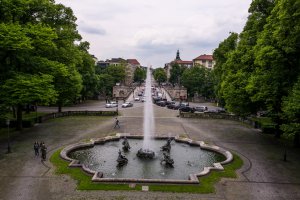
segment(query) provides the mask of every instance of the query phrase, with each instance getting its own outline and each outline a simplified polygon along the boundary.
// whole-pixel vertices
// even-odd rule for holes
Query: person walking
[[[35,156],[38,157],[39,155],[39,145],[37,141],[34,143],[34,148]]]
[[[46,159],[47,147],[46,147],[44,142],[42,142],[41,149],[41,161],[45,161]]]
[[[119,122],[118,118],[115,118],[115,124],[114,128],[118,128],[116,127],[120,128]]]

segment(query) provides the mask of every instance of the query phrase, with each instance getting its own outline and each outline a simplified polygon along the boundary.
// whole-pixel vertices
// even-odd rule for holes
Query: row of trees
[[[77,30],[76,19],[71,9],[61,4],[56,4],[51,0],[2,0],[0,6],[0,93],[1,97],[0,104],[1,113],[7,113],[8,107],[16,109],[18,129],[22,129],[22,111],[25,105],[30,104],[57,105],[60,112],[63,105],[72,103],[81,98],[83,100],[100,92],[106,95],[110,94],[115,83],[124,80],[125,76],[125,68],[123,65],[119,66],[111,66],[107,69],[103,71],[96,71],[94,58],[88,52],[90,43],[81,41],[81,37]]]
[[[199,65],[189,68],[182,66],[175,62],[174,62],[170,71],[170,77],[168,81],[172,84],[186,87],[188,92],[188,97],[192,97],[196,94],[197,94],[206,98],[213,98],[214,96],[213,78],[213,74],[211,70],[206,68],[203,66]],[[164,82],[167,78],[165,76]]]
[[[216,96],[219,102],[231,112],[244,116],[255,114],[259,111],[268,111],[273,120],[276,125],[276,136],[280,136],[283,130],[287,136],[291,136],[297,139],[300,129],[300,59],[299,55],[300,51],[300,4],[298,0],[254,0],[249,9],[250,14],[243,30],[241,34],[230,33],[229,37],[222,42],[213,54],[216,64],[214,71],[214,87]]]

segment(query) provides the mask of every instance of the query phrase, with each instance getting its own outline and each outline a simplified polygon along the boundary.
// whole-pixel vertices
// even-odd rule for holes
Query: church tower
[[[176,60],[182,60],[180,58],[180,54],[179,50],[177,50],[176,57],[175,61]]]

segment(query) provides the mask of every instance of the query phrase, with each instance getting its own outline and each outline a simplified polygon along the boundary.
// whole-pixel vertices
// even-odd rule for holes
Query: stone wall
[[[187,100],[187,90],[186,88],[182,86],[183,87],[175,86],[176,87],[169,86],[165,86],[164,88],[168,93],[171,98],[178,101],[179,100]]]
[[[128,98],[128,97],[131,93],[132,92],[133,92],[135,88],[134,87],[122,86],[114,86],[113,89],[113,99],[124,100]]]

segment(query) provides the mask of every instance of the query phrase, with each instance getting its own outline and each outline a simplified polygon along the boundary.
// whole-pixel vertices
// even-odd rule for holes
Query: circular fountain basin
[[[142,147],[143,142],[142,138],[126,136],[131,147],[130,151],[121,153],[129,160],[127,164],[120,167],[117,162],[118,156],[118,151],[122,149],[122,143],[123,139],[120,135],[119,137],[110,137],[106,139],[96,140],[86,144],[82,143],[76,145],[72,145],[66,148],[61,152],[61,156],[65,159],[72,161],[70,166],[81,167],[86,171],[94,175],[93,178],[94,181],[120,182],[155,182],[178,183],[199,183],[198,177],[209,172],[211,169],[223,170],[222,164],[229,162],[232,158],[231,153],[215,146],[211,146],[207,145],[202,142],[176,138],[171,144],[170,157],[174,160],[174,164],[172,168],[165,165],[160,161],[163,159],[163,152],[160,147],[166,143],[166,138],[156,138],[152,143],[151,152],[155,155],[153,159],[140,159],[136,154]]]

